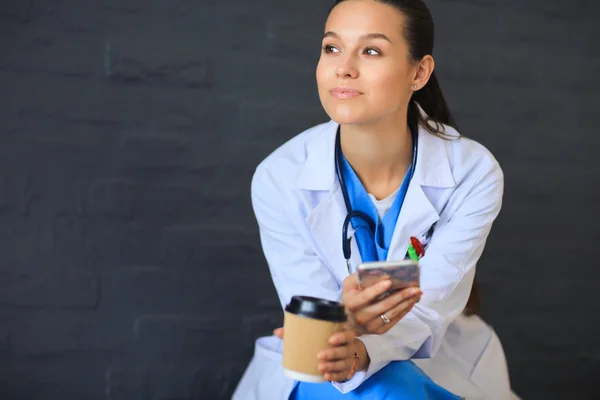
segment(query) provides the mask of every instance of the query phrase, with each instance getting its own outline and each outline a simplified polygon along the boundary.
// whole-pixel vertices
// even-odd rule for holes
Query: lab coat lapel
[[[338,124],[330,120],[330,122],[319,126],[317,131],[313,132],[306,145],[307,159],[298,179],[297,188],[310,191],[315,206],[307,215],[306,220],[312,235],[323,254],[324,260],[340,278],[347,276],[348,272],[342,249],[342,234],[343,224],[347,211],[340,186],[336,175],[334,155],[335,151],[335,140]],[[361,260],[359,251],[355,240],[351,240],[351,267],[353,272]],[[348,237],[353,238],[354,230],[350,224],[348,231]]]
[[[432,225],[439,220],[439,215],[425,194],[420,184],[413,181],[409,186],[408,190],[393,233],[387,257],[387,260],[400,260],[404,259],[409,245],[411,236],[420,237],[429,230]]]
[[[439,220],[439,214],[424,191],[424,187],[437,187],[442,188],[455,186],[445,147],[444,140],[426,131],[423,127],[419,125],[419,136],[417,162],[414,174],[406,194],[391,240],[387,260],[399,260],[404,259],[410,242],[410,237],[414,236],[422,240],[433,224]]]
[[[343,223],[347,213],[340,186],[336,184],[335,187],[327,196],[307,217],[307,221],[312,233],[323,252],[326,259],[338,276],[344,277],[349,274],[343,254],[342,245],[342,240]],[[361,259],[356,242],[353,238],[355,231],[350,224],[348,228],[348,237],[351,238],[351,259],[350,261],[351,271],[354,272]]]

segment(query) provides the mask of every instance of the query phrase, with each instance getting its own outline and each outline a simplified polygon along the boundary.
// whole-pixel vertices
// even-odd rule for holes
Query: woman
[[[281,146],[259,165],[252,180],[252,203],[259,226],[262,246],[283,308],[294,295],[306,295],[344,302],[353,328],[330,337],[335,347],[318,355],[326,384],[297,383],[284,376],[281,368],[282,330],[257,342],[255,355],[236,391],[235,399],[275,399],[336,398],[345,393],[344,398],[455,398],[512,398],[503,350],[493,331],[480,318],[463,314],[472,287],[476,265],[494,221],[500,211],[503,192],[503,173],[496,160],[483,146],[458,134],[434,73],[433,44],[433,21],[422,0],[342,0],[335,2],[326,22],[322,53],[316,72],[320,100],[331,121],[312,127]],[[405,290],[376,302],[387,287],[382,285],[359,290],[355,269],[363,261],[405,259],[411,235],[417,237],[425,246],[425,254],[420,261],[420,291]],[[366,212],[377,227],[372,233],[361,219],[352,219],[350,233],[353,238],[348,269],[341,248],[342,224],[350,209]]]

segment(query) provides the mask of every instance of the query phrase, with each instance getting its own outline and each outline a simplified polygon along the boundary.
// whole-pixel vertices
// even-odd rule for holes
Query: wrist
[[[362,371],[367,370],[370,364],[370,359],[365,345],[360,339],[356,338],[355,341],[355,350],[359,361],[358,365],[357,370]]]

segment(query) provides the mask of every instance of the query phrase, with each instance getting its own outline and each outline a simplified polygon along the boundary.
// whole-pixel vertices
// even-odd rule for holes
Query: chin
[[[332,120],[339,124],[344,125],[355,125],[359,124],[364,123],[372,119],[365,111],[362,107],[353,107],[349,105],[344,105],[340,105],[328,106],[324,107],[326,112]]]

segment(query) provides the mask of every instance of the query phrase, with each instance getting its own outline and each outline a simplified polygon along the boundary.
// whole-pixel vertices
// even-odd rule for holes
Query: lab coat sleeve
[[[282,308],[286,306],[294,295],[303,295],[317,297],[333,301],[339,301],[341,290],[340,286],[327,267],[300,234],[300,230],[294,226],[288,214],[290,202],[286,201],[284,194],[277,190],[277,184],[266,170],[261,170],[259,166],[253,177],[251,187],[252,206],[258,223],[261,244]]]
[[[503,192],[503,172],[495,161],[491,167],[487,167],[475,184],[467,182],[468,189],[457,187],[447,206],[454,210],[451,215],[441,214],[424,256],[420,261],[422,298],[405,317],[383,335],[365,335],[358,338],[364,342],[371,361],[367,372],[358,374],[346,383],[333,383],[339,390],[345,393],[357,387],[365,380],[392,361],[434,357],[440,347],[448,327],[462,312],[467,302],[473,282],[476,264],[482,253],[493,222],[499,213],[501,207]]]

